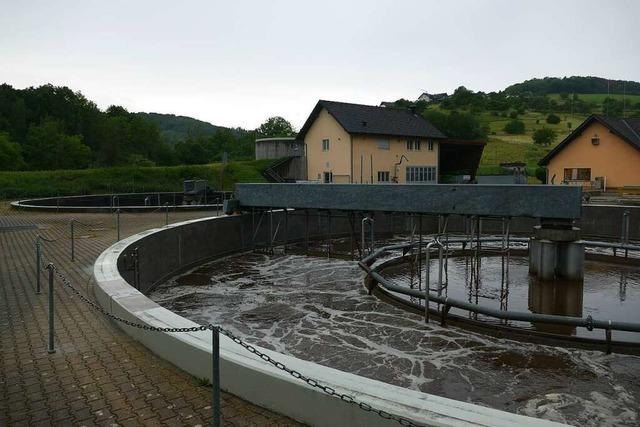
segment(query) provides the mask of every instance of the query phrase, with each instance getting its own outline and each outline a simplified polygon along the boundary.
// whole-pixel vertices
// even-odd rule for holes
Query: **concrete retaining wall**
[[[255,238],[249,230],[256,219],[248,215],[193,220],[143,232],[116,243],[101,254],[94,266],[95,294],[102,307],[118,316],[141,324],[158,327],[193,327],[195,323],[159,306],[129,284],[136,280],[139,288],[146,291],[169,276],[202,262],[249,249],[256,241],[264,243],[268,240],[268,227],[263,226]],[[221,336],[221,388],[242,398],[310,425],[327,426],[389,426],[398,424],[323,393],[254,356],[226,337]],[[367,404],[424,425],[443,426],[530,426],[555,425],[552,423],[410,390],[354,375],[260,348],[258,349],[290,367],[331,387],[340,393],[346,393]],[[211,378],[211,335],[209,331],[186,333],[166,333],[152,332],[119,324],[128,333],[155,353],[195,376]],[[300,216],[287,218],[289,239],[302,239],[306,225],[305,219]],[[130,269],[131,256],[136,248],[140,267],[139,282]],[[347,223],[343,220],[342,224],[335,223],[335,233],[345,232]],[[385,222],[377,216],[376,226]]]

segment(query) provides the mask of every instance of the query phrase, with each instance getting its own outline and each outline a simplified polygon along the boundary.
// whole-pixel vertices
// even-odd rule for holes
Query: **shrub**
[[[547,173],[547,169],[543,167],[537,167],[535,171],[535,176],[541,183],[545,184],[546,182]]]
[[[556,124],[560,123],[561,119],[560,117],[555,114],[552,113],[548,115],[546,119],[546,122],[550,124]]]
[[[552,129],[546,128],[542,128],[537,130],[533,133],[532,138],[534,143],[540,145],[550,145],[554,141],[556,137],[556,133]]]
[[[510,118],[513,119],[517,119],[518,115],[519,114],[515,111],[512,111],[509,115]]]
[[[506,124],[504,128],[504,131],[509,134],[523,134],[525,130],[525,123],[519,120],[512,120]]]
[[[570,129],[572,128],[572,124],[571,122],[567,122],[567,128]]]

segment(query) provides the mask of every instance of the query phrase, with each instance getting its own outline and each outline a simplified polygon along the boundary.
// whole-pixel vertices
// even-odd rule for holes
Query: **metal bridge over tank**
[[[331,217],[337,213],[349,218],[352,235],[356,213],[361,216],[361,245],[357,247],[361,258],[374,250],[374,222],[373,213],[378,212],[410,215],[413,226],[411,237],[416,232],[414,218],[418,217],[419,250],[422,249],[422,220],[424,215],[438,217],[437,237],[446,234],[450,216],[462,217],[465,233],[477,238],[468,240],[470,244],[481,245],[482,219],[501,220],[503,240],[509,238],[511,218],[521,217],[538,219],[540,223],[526,231],[533,234],[530,244],[530,272],[543,280],[583,280],[584,248],[580,242],[579,229],[573,227],[573,221],[581,217],[581,191],[580,187],[562,186],[509,185],[390,185],[325,184],[236,184],[235,198],[226,205],[227,211],[248,211],[261,213],[258,221],[253,220],[252,233],[256,236],[265,211],[272,213],[276,208],[284,210],[285,223],[288,218],[288,210],[304,211],[307,216],[309,211],[316,211],[316,215],[324,215],[328,218],[329,241],[331,237]],[[280,228],[280,221],[274,229],[273,214],[269,216],[269,245],[273,246]],[[369,240],[368,248],[366,242],[367,236]]]

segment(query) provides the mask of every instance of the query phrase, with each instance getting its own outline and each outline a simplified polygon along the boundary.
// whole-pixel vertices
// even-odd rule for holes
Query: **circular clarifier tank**
[[[640,358],[636,356],[543,345],[488,336],[466,328],[442,327],[436,322],[425,324],[423,317],[382,301],[366,292],[362,285],[364,274],[354,261],[298,255],[248,253],[202,265],[157,287],[149,296],[168,309],[197,322],[219,324],[245,337],[255,344],[327,366],[412,389],[519,413],[577,425],[637,425],[640,402]],[[506,302],[502,297],[507,286],[507,309],[547,313],[561,311],[577,315],[638,321],[639,273],[632,267],[587,261],[584,283],[563,289],[565,302],[561,305],[559,290],[530,283],[526,257],[510,256],[506,267],[501,256],[484,256],[473,266],[479,274],[473,273],[466,257],[450,257],[447,264],[448,295],[498,308]],[[411,286],[412,275],[408,263],[384,269],[384,275],[396,283]],[[432,287],[436,283],[437,274],[432,264]],[[580,335],[582,330],[553,331]],[[536,324],[522,327],[545,328]]]

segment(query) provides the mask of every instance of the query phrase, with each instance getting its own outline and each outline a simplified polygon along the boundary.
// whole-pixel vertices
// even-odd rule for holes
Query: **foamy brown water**
[[[196,322],[220,324],[258,345],[348,372],[413,389],[518,413],[579,425],[637,425],[640,399],[640,357],[538,345],[493,338],[457,328],[443,328],[434,323],[425,326],[422,318],[396,308],[367,295],[362,286],[362,274],[355,262],[293,255],[245,254],[206,264],[160,286],[150,295],[157,303]]]

